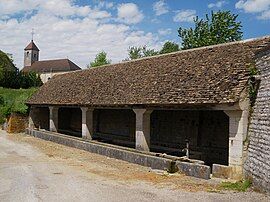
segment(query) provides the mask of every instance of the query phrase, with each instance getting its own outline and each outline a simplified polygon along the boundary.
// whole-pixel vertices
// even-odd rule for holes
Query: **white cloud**
[[[173,17],[173,21],[176,22],[193,22],[193,20],[196,16],[196,11],[194,10],[187,9],[189,10],[182,10],[176,11],[176,15]]]
[[[9,0],[7,1],[0,1],[0,11],[1,15],[6,14],[12,14],[19,13],[19,12],[31,10],[35,8],[40,4],[40,0],[33,1],[31,2],[28,0]]]
[[[208,8],[212,8],[217,7],[215,8],[220,8],[226,4],[228,2],[224,1],[217,1],[216,3],[212,3],[208,4]]]
[[[118,18],[119,20],[128,24],[136,24],[140,22],[141,22],[144,17],[143,13],[141,12],[136,4],[132,3],[126,3],[124,4],[120,4],[117,9],[118,11]]]
[[[102,1],[98,1],[98,3],[97,7],[99,8],[103,8],[110,9],[114,8],[114,3],[112,2]]]
[[[237,9],[241,9],[245,11],[247,13],[256,13],[260,14],[256,17],[259,19],[262,19],[267,20],[265,19],[270,19],[270,0],[239,0],[235,5],[235,6]]]
[[[164,14],[168,12],[169,10],[168,5],[163,1],[165,0],[161,0],[156,2],[153,4],[153,10],[154,10],[156,15],[159,16]]]
[[[252,13],[253,12],[259,12],[268,10],[270,5],[270,1],[268,0],[249,0],[243,1],[245,0],[242,0],[238,1],[235,5],[235,7],[239,9],[243,9],[246,12]]]
[[[91,10],[90,6],[78,6],[73,3],[73,0],[45,0],[47,1],[39,0],[10,0],[6,2],[1,1],[0,4],[0,13],[6,15],[10,15],[20,13],[26,14],[24,13],[31,11],[36,10],[40,13],[41,13],[58,16],[63,17],[74,16],[78,16],[82,17],[90,15],[94,18],[103,18],[110,17],[110,14],[106,11],[99,11],[96,9]]]
[[[167,29],[159,29],[158,31],[159,35],[164,36],[171,34],[172,30],[169,28]]]
[[[27,8],[23,4],[19,10],[16,6],[16,0],[9,0],[10,5],[13,4],[16,8],[9,7],[7,13],[7,8],[0,6],[1,12],[5,9],[5,14],[8,18],[0,19],[1,50],[13,54],[15,62],[20,69],[23,67],[23,50],[30,41],[31,37],[30,32],[33,27],[35,30],[34,40],[40,50],[40,60],[46,59],[65,58],[67,57],[83,68],[92,60],[98,52],[103,50],[107,52],[110,59],[114,62],[119,62],[127,57],[127,50],[129,46],[141,46],[146,45],[157,50],[160,46],[159,38],[153,34],[138,30],[135,31],[131,26],[111,20],[114,17],[109,17],[107,22],[102,19],[111,15],[103,10],[94,9],[89,6],[85,10],[85,6],[80,6],[73,4],[73,0],[56,0],[69,5],[60,5],[63,9],[63,13],[59,12],[53,15],[51,11],[58,8],[52,8],[52,5],[46,5],[47,1],[43,1],[31,9]],[[16,19],[13,14],[15,13],[22,12],[22,10],[32,12],[31,16]],[[28,0],[24,2],[34,3],[37,0]],[[35,12],[30,11],[35,10]]]
[[[269,10],[262,12],[263,13],[259,16],[256,17],[259,19],[266,20],[270,19],[270,8]]]

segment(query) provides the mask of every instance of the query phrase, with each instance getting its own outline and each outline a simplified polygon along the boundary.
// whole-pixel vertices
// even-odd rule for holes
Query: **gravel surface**
[[[3,131],[0,131],[0,201],[108,201],[214,201],[270,201],[270,197],[260,193],[250,190],[244,193],[230,192],[222,190],[219,185],[221,180],[215,179],[207,180],[203,180],[185,176],[179,173],[171,175],[161,171],[152,170],[149,168],[137,165],[68,147],[39,139],[23,134],[7,134]]]

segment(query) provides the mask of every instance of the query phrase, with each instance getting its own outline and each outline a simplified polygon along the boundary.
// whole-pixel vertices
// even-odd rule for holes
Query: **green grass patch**
[[[240,192],[244,192],[247,191],[247,190],[251,185],[252,184],[251,181],[247,180],[241,180],[243,181],[234,182],[236,183],[228,182],[222,182],[221,185],[222,188],[227,190],[231,190]]]
[[[35,92],[36,92],[37,88],[23,89],[9,89],[0,87],[0,123],[3,123],[5,118],[6,118],[12,113],[27,114],[28,112],[28,108],[26,104],[25,106],[25,103],[30,96]]]

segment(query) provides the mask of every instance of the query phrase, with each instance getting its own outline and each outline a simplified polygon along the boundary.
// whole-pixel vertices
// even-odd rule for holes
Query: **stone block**
[[[184,162],[178,161],[176,161],[176,166],[178,167],[179,171],[180,172],[186,174],[186,175],[195,177],[205,179],[210,179],[210,176],[211,170],[209,166],[196,164]]]
[[[232,174],[232,167],[223,165],[215,164],[213,164],[212,169],[212,176],[218,178],[228,179],[231,178]]]

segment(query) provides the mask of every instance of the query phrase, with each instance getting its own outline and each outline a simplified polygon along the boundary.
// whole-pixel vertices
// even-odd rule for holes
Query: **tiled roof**
[[[82,69],[68,59],[58,59],[56,60],[50,60],[38,61],[34,62],[31,66],[27,66],[22,69],[22,71],[26,72],[33,71],[38,73],[53,72],[58,72],[71,71],[80,70]]]
[[[38,47],[37,47],[33,41],[32,39],[31,42],[28,44],[24,50],[35,50],[39,51]]]
[[[188,50],[131,61],[78,71],[59,76],[54,77],[40,88],[32,97],[27,104],[70,105],[101,106],[113,106],[166,105],[182,105],[189,104],[194,105],[219,104],[234,103],[239,101],[240,94],[247,85],[250,65],[254,63],[254,59],[256,52],[266,48],[269,49],[270,41],[270,36],[264,38],[218,45]]]

